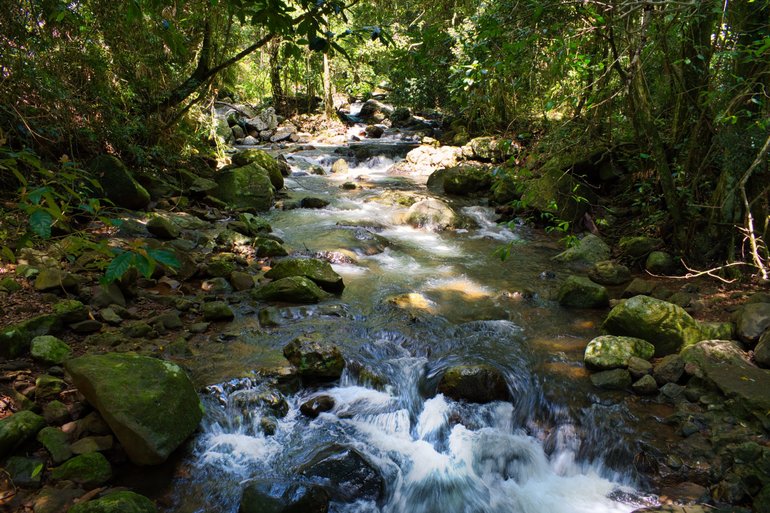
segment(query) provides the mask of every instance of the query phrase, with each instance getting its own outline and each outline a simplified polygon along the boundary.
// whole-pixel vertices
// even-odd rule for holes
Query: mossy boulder
[[[565,172],[559,167],[552,167],[546,163],[538,176],[521,182],[521,201],[527,208],[555,219],[575,223],[582,219],[594,194],[579,182],[570,174]],[[603,260],[610,258],[608,254]],[[584,202],[583,197],[589,200]]]
[[[761,336],[770,326],[770,303],[750,303],[743,306],[735,315],[736,331],[739,340],[743,341],[750,346],[754,346],[758,341]]]
[[[211,194],[231,207],[238,209],[253,209],[259,211],[267,211],[272,207],[274,199],[274,188],[267,170],[255,163],[251,163],[245,166],[226,169],[216,175],[217,189]]]
[[[338,346],[324,339],[323,334],[313,333],[297,337],[284,347],[283,354],[292,365],[297,368],[298,372],[303,379],[320,380],[334,380],[340,377],[345,366],[345,361]]]
[[[472,138],[466,145],[470,149],[472,157],[479,160],[498,161],[506,159],[516,154],[517,146],[509,140],[503,140],[488,136]]]
[[[672,255],[663,251],[652,251],[647,257],[645,264],[645,269],[651,273],[664,275],[673,273],[676,267],[676,263]]]
[[[563,252],[553,257],[553,260],[561,263],[574,264],[581,266],[591,267],[600,262],[608,260],[610,253],[610,247],[599,237],[593,234],[589,234],[584,237],[576,244]]]
[[[307,304],[318,303],[329,295],[319,287],[310,279],[300,276],[292,276],[285,278],[281,278],[252,291],[251,295],[254,299],[268,301],[281,301],[290,303]]]
[[[318,485],[311,485],[288,483],[271,480],[254,480],[246,483],[243,492],[238,513],[326,513],[329,508],[330,496],[326,489]]]
[[[604,335],[595,338],[588,343],[584,355],[584,361],[587,366],[596,369],[603,369],[626,368],[630,358],[635,357],[647,360],[653,357],[656,348],[647,341],[638,338],[621,336]]]
[[[646,296],[639,295],[631,298],[614,307],[602,325],[605,331],[613,335],[630,336],[646,340],[655,346],[655,356],[662,356],[679,352],[683,348],[696,343],[702,339],[702,334],[699,324],[682,308],[673,304]]]
[[[78,276],[57,268],[46,268],[41,270],[35,280],[34,284],[35,290],[43,292],[47,291],[68,290],[76,290],[79,284]]]
[[[735,325],[731,322],[699,322],[702,335],[702,340],[729,340],[733,339],[735,331]]]
[[[51,479],[72,481],[88,488],[92,488],[105,483],[112,478],[112,469],[110,463],[101,453],[95,452],[77,456],[67,461],[60,466],[53,469],[50,475]]]
[[[44,399],[48,399],[56,396],[68,387],[66,383],[60,378],[46,374],[41,374],[36,378],[35,385],[35,397],[38,402]]]
[[[213,301],[204,303],[202,308],[204,321],[229,321],[233,320],[235,316],[234,313],[227,303],[223,301]]]
[[[13,414],[0,420],[0,459],[4,458],[16,448],[25,442],[33,438],[39,431],[45,427],[45,420],[40,416],[30,411],[25,410]]]
[[[287,163],[273,157],[263,150],[255,149],[248,149],[235,154],[232,158],[233,164],[239,167],[251,164],[257,164],[268,172],[271,182],[277,191],[284,188],[284,176],[289,176],[291,171]]]
[[[60,429],[52,427],[44,427],[37,435],[37,440],[44,446],[51,456],[53,463],[58,464],[67,460],[73,456],[69,441],[69,436]]]
[[[609,260],[601,261],[595,263],[588,273],[589,278],[593,281],[601,285],[614,286],[623,284],[628,282],[632,279],[630,271],[626,266]]]
[[[63,363],[70,355],[72,351],[70,347],[65,342],[54,336],[48,335],[43,335],[32,339],[30,347],[30,353],[34,359],[46,364],[53,365],[58,365]]]
[[[149,219],[146,225],[147,230],[152,234],[162,239],[173,239],[178,238],[181,233],[180,229],[169,220],[162,216],[156,215]]]
[[[282,244],[275,240],[262,237],[256,237],[252,243],[253,246],[258,257],[274,257],[287,256],[288,252]]]
[[[602,308],[608,306],[609,302],[609,296],[606,288],[584,277],[571,275],[565,280],[560,287],[558,293],[559,304],[566,307],[577,308]]]
[[[663,245],[663,241],[659,239],[645,236],[628,236],[626,237],[622,237],[619,242],[619,249],[623,254],[632,258],[641,258],[645,257],[655,250]]]
[[[172,363],[153,358],[129,354],[111,354],[85,356],[67,361],[65,367],[76,387],[100,413],[121,443],[132,462],[141,465],[152,465],[162,463],[197,427],[202,417],[202,405],[188,377],[180,367]]]
[[[510,399],[510,395],[506,381],[501,371],[495,367],[485,364],[453,366],[447,369],[441,378],[438,385],[438,392],[458,401],[465,401],[473,403],[487,403],[493,401],[505,401]]]
[[[156,513],[157,509],[152,501],[146,497],[130,491],[119,491],[110,493],[104,496],[84,503],[80,503],[70,508],[66,513]]]
[[[53,334],[59,331],[62,326],[62,322],[59,316],[47,314],[35,317],[4,328],[0,332],[0,356],[7,358],[14,358],[23,355],[29,350],[31,342],[37,336]]]
[[[444,170],[443,177],[443,188],[445,193],[460,196],[469,196],[480,193],[482,194],[490,192],[493,181],[493,177],[489,169],[475,166],[459,166]]]
[[[342,277],[334,271],[330,263],[324,260],[309,258],[289,258],[277,262],[272,269],[265,273],[265,277],[272,279],[279,279],[294,276],[302,276],[311,280],[320,287],[328,292],[335,293],[340,293],[344,290],[344,285]]]
[[[140,185],[122,161],[111,155],[104,154],[97,157],[91,164],[91,172],[100,184],[106,196],[117,206],[134,210],[144,209],[150,201],[150,195],[146,189]]]

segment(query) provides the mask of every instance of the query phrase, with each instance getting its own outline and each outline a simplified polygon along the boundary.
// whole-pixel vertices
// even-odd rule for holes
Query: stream
[[[197,382],[207,384],[202,398],[208,413],[185,461],[186,474],[176,478],[173,511],[188,513],[237,513],[244,485],[255,479],[276,489],[287,489],[287,483],[321,484],[333,492],[329,511],[341,513],[527,513],[629,512],[657,501],[643,492],[633,473],[634,440],[633,415],[621,404],[593,390],[582,363],[582,348],[597,333],[602,313],[564,310],[552,299],[561,279],[570,273],[549,260],[562,249],[557,239],[523,226],[496,225],[494,210],[475,201],[447,201],[472,222],[473,228],[439,232],[412,227],[402,222],[410,196],[431,196],[422,177],[389,176],[387,170],[400,158],[386,147],[399,141],[382,141],[383,152],[360,161],[348,156],[349,172],[330,174],[330,166],[340,157],[331,146],[285,154],[294,174],[285,180],[292,200],[308,195],[329,201],[327,208],[273,210],[266,217],[288,247],[301,254],[327,256],[346,284],[343,294],[314,306],[260,306],[242,313],[223,335],[216,351],[192,373]],[[282,387],[289,411],[281,418],[264,399],[276,390],[263,376],[287,367],[280,350],[296,336],[316,332],[342,348],[347,364],[341,380],[324,387]],[[435,391],[445,369],[461,363],[487,363],[503,371],[513,401],[476,404],[454,401]],[[355,451],[366,466],[335,478],[305,472],[307,462],[332,447]],[[334,397],[334,408],[311,420],[298,411],[302,403],[321,394]],[[511,256],[503,262],[493,252],[510,242]],[[313,165],[325,168],[325,177],[309,173]],[[270,419],[272,435],[265,435],[264,418]],[[356,190],[342,189],[344,182],[357,183]]]

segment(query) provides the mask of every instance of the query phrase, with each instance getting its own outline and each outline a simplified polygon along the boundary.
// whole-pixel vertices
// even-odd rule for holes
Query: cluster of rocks
[[[222,102],[218,104],[215,110],[216,134],[222,143],[249,146],[265,143],[280,143],[284,142],[305,143],[311,139],[311,134],[299,131],[297,126],[285,119],[277,115],[274,108],[269,107],[259,112],[254,108],[247,105]]]

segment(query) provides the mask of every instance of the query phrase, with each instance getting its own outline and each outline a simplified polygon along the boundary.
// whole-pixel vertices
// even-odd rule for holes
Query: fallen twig
[[[714,273],[730,267],[742,265],[754,266],[753,264],[745,262],[734,262],[710,269],[701,271],[688,267],[682,259],[681,263],[688,272],[688,274],[681,276],[677,276],[659,275],[646,271],[650,275],[657,278],[678,279],[690,279],[699,277],[705,275],[707,275],[728,284],[734,283],[736,279],[729,280],[715,274]]]

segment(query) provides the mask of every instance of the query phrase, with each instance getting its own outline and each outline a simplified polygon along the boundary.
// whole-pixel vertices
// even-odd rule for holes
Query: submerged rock
[[[355,449],[338,445],[333,445],[318,452],[307,462],[303,464],[297,469],[300,474],[313,478],[320,479],[334,501],[351,502],[362,500],[377,501],[382,498],[384,487],[384,480],[377,470]]]
[[[303,379],[326,380],[332,380],[339,379],[345,366],[345,362],[339,347],[323,339],[322,335],[318,333],[299,336],[284,347],[283,353],[289,362],[297,368],[298,372]]]
[[[340,293],[344,290],[344,285],[342,277],[334,271],[331,265],[327,262],[322,260],[309,258],[292,258],[279,261],[264,276],[271,279],[279,279],[294,276],[302,276],[311,280],[320,287],[328,292],[335,293]]]
[[[448,397],[459,401],[461,400],[473,403],[487,403],[493,401],[505,401],[510,399],[510,395],[506,381],[501,371],[491,365],[483,364],[465,365],[451,367],[447,369],[438,384],[438,392]]]
[[[590,378],[595,387],[610,390],[624,390],[628,388],[632,385],[632,379],[628,370],[624,369],[614,369],[599,372],[592,374]]]
[[[300,412],[304,415],[310,418],[316,418],[321,413],[329,411],[333,409],[335,405],[335,401],[334,398],[328,395],[320,395],[314,397],[303,403],[300,407]]]
[[[648,360],[653,357],[656,348],[647,341],[637,338],[622,336],[605,335],[597,337],[590,341],[585,350],[584,359],[587,366],[598,369],[626,368],[630,359],[634,357]]]
[[[253,480],[246,483],[243,492],[238,512],[243,513],[326,513],[329,507],[330,495],[323,487],[316,485],[310,485],[273,480]]]
[[[65,367],[77,388],[99,412],[118,438],[132,462],[141,465],[152,465],[162,463],[197,427],[202,417],[202,405],[189,379],[182,369],[175,364],[153,358],[128,354],[110,354],[86,356],[66,361]]]
[[[702,334],[698,323],[682,308],[667,302],[644,296],[635,296],[614,307],[604,322],[603,327],[609,334],[628,336],[644,339],[651,343],[655,346],[655,356],[661,356],[678,352],[683,348],[696,343],[701,340]]]

